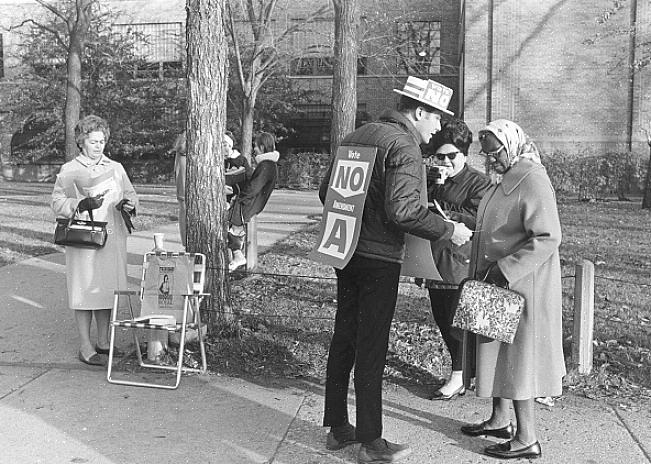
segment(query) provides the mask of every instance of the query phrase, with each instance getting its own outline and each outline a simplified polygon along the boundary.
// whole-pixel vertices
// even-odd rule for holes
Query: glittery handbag
[[[478,334],[491,339],[506,343],[512,343],[518,327],[521,314],[525,305],[525,298],[517,292],[483,281],[467,279],[460,284],[460,294],[453,320],[452,326]]]

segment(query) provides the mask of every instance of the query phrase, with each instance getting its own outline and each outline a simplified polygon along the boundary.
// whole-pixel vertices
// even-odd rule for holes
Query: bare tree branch
[[[47,2],[44,0],[35,0],[36,2],[44,8],[49,11],[67,24],[68,24],[68,18],[55,6],[51,3]]]
[[[57,30],[47,26],[33,19],[27,19],[16,25],[12,26],[7,30],[11,31],[17,29],[18,29],[31,23],[32,24],[39,29],[47,32],[53,35],[57,43],[67,50],[67,45],[64,41],[60,34]]]
[[[227,21],[224,23],[227,24],[227,32],[231,37],[233,44],[233,51],[237,68],[237,73],[240,84],[243,90],[245,88],[244,75],[239,40],[236,34],[234,20],[232,10],[230,5],[230,1],[227,1],[226,4]]]

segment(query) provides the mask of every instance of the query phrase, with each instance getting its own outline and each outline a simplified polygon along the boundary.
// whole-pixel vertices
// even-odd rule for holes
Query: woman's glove
[[[126,226],[128,233],[132,233],[135,228],[131,219],[131,216],[135,216],[136,213],[135,206],[129,199],[123,199],[117,203],[115,207],[120,212]]]
[[[127,199],[123,199],[115,205],[116,209],[119,211],[124,211],[132,215],[135,215],[135,205],[131,200]]]
[[[486,275],[485,282],[493,284],[504,288],[508,288],[508,281],[497,264],[496,262],[490,266]]]
[[[78,209],[80,212],[93,210],[98,208],[102,206],[103,202],[103,196],[98,196],[96,197],[88,197],[81,200],[78,205]]]

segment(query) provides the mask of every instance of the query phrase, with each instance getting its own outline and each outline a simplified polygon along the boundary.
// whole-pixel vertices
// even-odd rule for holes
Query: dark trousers
[[[450,354],[453,372],[462,370],[462,342],[460,338],[461,330],[455,338],[452,333],[452,323],[458,298],[459,291],[455,289],[444,289],[428,288],[429,292],[432,314]]]
[[[343,270],[336,270],[338,307],[335,319],[335,326],[328,357],[327,368],[324,426],[339,426],[348,422],[347,396],[351,371],[354,365],[354,381],[356,404],[356,439],[361,442],[369,442],[382,436],[382,381],[388,346],[389,333],[397,298],[400,264],[354,256]]]

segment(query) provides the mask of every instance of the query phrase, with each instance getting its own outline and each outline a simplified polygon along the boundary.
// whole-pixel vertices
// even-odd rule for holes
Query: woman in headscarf
[[[467,425],[460,429],[469,436],[489,435],[510,440],[484,448],[487,455],[500,458],[535,458],[542,455],[535,427],[534,397],[560,396],[562,392],[562,377],[566,374],[562,346],[562,295],[559,251],[561,232],[554,191],[536,147],[517,124],[506,120],[495,120],[478,134],[489,170],[498,175],[498,184],[486,193],[478,208],[477,235],[473,241],[469,276],[509,288],[523,295],[526,301],[513,344],[484,340],[477,345],[476,396],[493,398],[492,413],[489,419],[479,424]],[[512,425],[509,412],[509,399],[513,402],[517,428]]]

